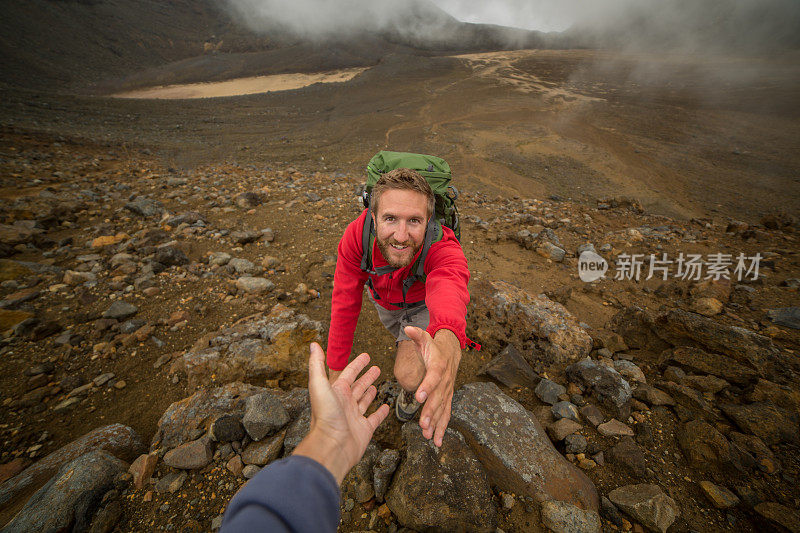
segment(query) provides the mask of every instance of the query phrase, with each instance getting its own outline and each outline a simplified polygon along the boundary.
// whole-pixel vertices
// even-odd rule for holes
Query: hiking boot
[[[395,402],[395,411],[397,419],[403,422],[407,422],[413,419],[421,404],[414,398],[414,393],[406,391],[402,389]]]

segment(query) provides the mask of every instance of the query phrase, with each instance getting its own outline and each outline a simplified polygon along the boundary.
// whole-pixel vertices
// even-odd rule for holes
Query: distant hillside
[[[222,1],[203,0],[0,0],[0,67],[3,73],[2,83],[14,86],[69,92],[109,87],[224,79],[232,77],[272,73],[331,69],[375,64],[388,53],[431,53],[466,50],[488,50],[541,46],[545,43],[541,33],[493,26],[461,23],[426,1],[414,1],[401,5],[406,11],[394,15],[392,27],[366,27],[356,36],[345,35],[327,42],[311,42],[278,25],[267,25],[256,31],[229,12]]]
[[[170,1],[144,0],[25,0],[0,0],[0,62],[4,82],[13,85],[29,87],[51,86],[55,90],[86,86],[110,76],[115,76],[185,58],[202,54],[205,42],[224,40],[227,48],[260,49],[270,46],[267,40],[233,24],[212,0],[174,0]]]

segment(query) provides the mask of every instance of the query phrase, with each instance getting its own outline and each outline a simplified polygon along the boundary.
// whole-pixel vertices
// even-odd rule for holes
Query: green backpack
[[[411,270],[412,274],[403,281],[403,302],[390,304],[404,309],[422,305],[424,301],[408,303],[406,299],[407,292],[416,281],[425,281],[424,261],[432,244],[441,240],[443,236],[442,225],[452,229],[459,242],[461,238],[459,217],[455,201],[459,195],[457,189],[450,185],[451,175],[449,164],[439,157],[419,154],[387,151],[379,151],[369,162],[367,168],[367,179],[362,196],[365,207],[370,207],[370,196],[373,188],[383,173],[399,168],[408,168],[416,171],[426,179],[435,194],[435,213],[428,222],[423,247]],[[370,212],[366,218],[362,235],[363,252],[361,266],[361,270],[374,275],[383,275],[399,269],[386,265],[374,270],[371,254],[376,236],[372,217]],[[380,299],[375,290],[369,277],[367,283],[373,297],[376,301]]]

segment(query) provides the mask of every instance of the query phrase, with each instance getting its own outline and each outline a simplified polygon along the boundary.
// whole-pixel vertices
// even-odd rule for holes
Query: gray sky
[[[700,51],[728,51],[735,45],[739,50],[766,49],[773,43],[800,49],[800,0],[291,0],[227,0],[234,14],[244,23],[255,30],[268,32],[275,28],[283,28],[308,39],[323,40],[331,36],[357,35],[366,30],[394,29],[408,36],[429,36],[432,28],[425,23],[436,25],[435,13],[424,13],[428,1],[462,22],[493,24],[546,32],[564,30],[576,25],[576,35],[589,38],[589,45],[620,47],[636,50],[647,44],[650,48],[678,50],[693,53]],[[408,8],[416,5],[423,14],[415,19],[408,17]]]
[[[461,21],[465,22],[494,24],[543,31],[563,31],[579,19],[586,20],[609,10],[617,10],[627,1],[625,0],[492,0],[431,0],[439,7]]]

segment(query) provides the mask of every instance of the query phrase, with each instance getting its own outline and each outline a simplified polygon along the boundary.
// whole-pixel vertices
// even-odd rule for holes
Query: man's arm
[[[352,350],[354,334],[361,309],[363,288],[368,276],[360,267],[362,253],[361,232],[367,211],[347,227],[339,243],[337,251],[337,262],[334,275],[334,285],[331,304],[331,319],[329,328],[327,350],[327,364],[330,369],[339,372],[346,366]]]
[[[415,343],[425,365],[425,375],[416,393],[416,400],[424,403],[420,418],[420,425],[426,438],[432,438],[435,445],[441,446],[450,417],[456,375],[466,341],[466,307],[469,301],[468,283],[469,272],[463,250],[453,236],[432,249],[426,261],[426,292],[425,301],[430,313],[430,321],[426,331],[416,328],[406,328],[406,333]]]

